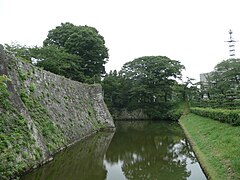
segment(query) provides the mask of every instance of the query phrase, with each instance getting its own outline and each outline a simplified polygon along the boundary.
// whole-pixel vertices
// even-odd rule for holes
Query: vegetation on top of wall
[[[81,82],[94,84],[92,83],[101,82],[101,76],[105,74],[105,65],[108,60],[108,49],[105,45],[104,37],[100,35],[96,28],[88,26],[77,26],[71,23],[67,22],[68,23],[62,23],[58,26],[51,30],[49,32],[46,38],[43,42],[43,47],[32,47],[22,46],[18,44],[10,44],[12,45],[5,44],[5,48],[9,51],[14,53],[15,56],[22,60],[26,62],[31,62],[35,64],[40,67],[42,67],[46,70],[65,77]]]

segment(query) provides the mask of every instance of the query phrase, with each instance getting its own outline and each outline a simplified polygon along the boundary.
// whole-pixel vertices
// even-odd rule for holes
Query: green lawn
[[[186,134],[190,140],[194,150],[202,166],[209,177],[211,179],[215,180],[240,179],[240,126],[236,127],[226,124],[207,118],[195,115],[190,113],[190,114],[181,117],[180,123],[184,130]]]

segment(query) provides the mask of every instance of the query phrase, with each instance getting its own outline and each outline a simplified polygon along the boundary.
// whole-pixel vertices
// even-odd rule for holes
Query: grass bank
[[[240,179],[240,127],[236,127],[213,120],[212,119],[203,117],[191,113],[180,118],[180,123],[189,139],[198,158],[204,170],[209,178],[214,180],[225,179]]]

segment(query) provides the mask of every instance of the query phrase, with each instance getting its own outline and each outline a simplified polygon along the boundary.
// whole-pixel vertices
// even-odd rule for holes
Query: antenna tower
[[[228,42],[229,46],[229,56],[231,57],[235,57],[235,42],[238,42],[234,40],[232,36],[233,33],[231,29],[230,28],[229,33],[230,37],[228,41],[224,41],[227,42]]]

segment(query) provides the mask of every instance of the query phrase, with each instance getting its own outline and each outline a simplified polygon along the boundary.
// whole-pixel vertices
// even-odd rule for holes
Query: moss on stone
[[[21,114],[17,113],[17,112],[11,105],[11,108],[6,111],[4,110],[2,114],[1,112],[0,119],[0,160],[1,158],[0,165],[0,175],[3,179],[7,179],[13,175],[24,170],[27,166],[31,166],[33,164],[33,160],[30,155],[29,153],[24,153],[24,148],[25,150],[28,146],[30,151],[34,152],[34,141],[29,131],[26,120]],[[16,163],[16,159],[20,159],[18,163]]]
[[[42,134],[45,139],[46,144],[51,144],[48,146],[48,150],[52,153],[56,152],[57,149],[64,145],[65,141],[64,135],[60,129],[55,125],[51,119],[51,118],[44,106],[41,105],[37,99],[36,100],[34,96],[28,94],[22,90],[21,94],[21,98],[25,105],[32,119]]]

